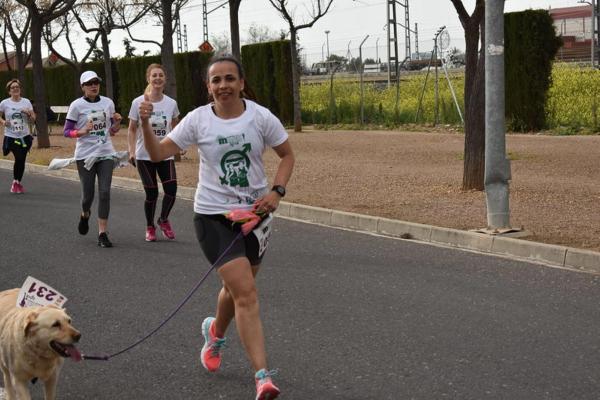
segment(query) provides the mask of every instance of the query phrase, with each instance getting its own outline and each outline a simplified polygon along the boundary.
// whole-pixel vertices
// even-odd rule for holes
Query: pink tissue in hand
[[[241,223],[241,229],[244,236],[251,232],[262,219],[252,211],[248,210],[243,210],[237,209],[233,210],[226,214],[226,217],[230,220],[235,223]]]

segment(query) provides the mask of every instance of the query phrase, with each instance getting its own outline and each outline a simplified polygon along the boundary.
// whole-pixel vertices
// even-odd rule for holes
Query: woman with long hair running
[[[156,241],[156,230],[154,219],[158,195],[157,174],[161,181],[164,194],[160,216],[157,223],[165,237],[171,240],[175,239],[175,235],[168,218],[176,198],[177,186],[176,169],[173,155],[157,162],[153,162],[144,147],[143,135],[139,121],[139,104],[144,101],[144,95],[153,103],[153,109],[150,119],[150,125],[153,132],[157,137],[162,139],[179,123],[179,111],[176,101],[164,93],[167,77],[163,66],[159,64],[150,64],[146,71],[146,78],[148,85],[143,95],[133,99],[129,114],[128,142],[130,156],[129,160],[132,165],[137,167],[146,195],[144,206],[146,221],[146,227],[145,240],[151,242]]]
[[[194,222],[198,241],[208,261],[216,267],[223,284],[218,295],[215,317],[207,317],[201,325],[205,342],[201,352],[201,364],[210,372],[218,371],[221,363],[221,351],[226,340],[225,333],[234,317],[239,336],[254,370],[257,400],[274,399],[281,392],[273,383],[267,365],[263,328],[260,316],[257,290],[255,281],[267,243],[260,235],[267,227],[262,225],[256,234],[251,233],[240,239],[240,226],[231,223],[225,215],[240,211],[264,215],[276,210],[291,176],[295,159],[286,131],[279,120],[267,109],[241,96],[245,85],[243,69],[238,60],[224,55],[210,61],[207,72],[207,88],[214,101],[190,112],[172,132],[160,142],[152,131],[149,120],[154,106],[147,97],[139,109],[146,148],[152,160],[157,161],[175,154],[193,144],[197,145],[200,158],[199,179],[194,205]],[[271,188],[268,183],[263,163],[263,152],[270,147],[281,158]]]
[[[89,219],[91,215],[91,207],[94,197],[96,177],[98,182],[98,246],[105,248],[112,247],[112,243],[109,239],[107,233],[108,218],[110,209],[110,192],[113,171],[115,164],[116,153],[110,138],[119,131],[121,118],[120,114],[116,113],[113,101],[109,98],[100,95],[100,84],[101,80],[94,71],[84,71],[80,77],[80,82],[83,93],[83,97],[78,98],[70,104],[66,117],[64,129],[64,136],[76,139],[75,158],[81,183],[82,193],[81,205],[82,209],[78,226],[78,230],[81,235],[86,235],[89,230]]]
[[[21,97],[22,85],[18,79],[12,79],[5,85],[10,97],[0,102],[0,125],[4,126],[3,153],[5,157],[12,151],[15,160],[13,167],[13,181],[10,190],[11,193],[22,194],[25,192],[21,182],[24,174],[27,154],[32,146],[33,140],[30,131],[29,123],[34,123],[36,116],[31,103],[28,99]]]

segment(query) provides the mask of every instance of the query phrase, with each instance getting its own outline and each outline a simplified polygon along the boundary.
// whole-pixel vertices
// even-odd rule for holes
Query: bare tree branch
[[[288,0],[268,0],[288,23],[290,32],[292,67],[293,94],[294,110],[294,129],[297,133],[302,130],[300,95],[300,86],[299,61],[297,43],[297,32],[302,29],[309,28],[329,11],[332,4],[333,0],[312,0],[312,10],[308,12],[310,19],[297,26],[292,14],[288,10]]]

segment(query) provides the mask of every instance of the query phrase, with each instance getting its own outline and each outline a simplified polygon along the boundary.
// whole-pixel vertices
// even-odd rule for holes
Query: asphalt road
[[[434,246],[276,219],[274,235],[258,281],[270,366],[280,370],[276,381],[287,399],[599,399],[600,286],[597,276]],[[29,173],[24,180],[26,195],[9,194],[11,172],[0,169],[0,290],[21,286],[29,274],[61,290],[69,299],[66,307],[83,336],[79,347],[85,354],[113,353],[127,346],[159,324],[209,268],[200,251],[193,232],[191,202],[179,200],[170,217],[177,235],[177,241],[144,242],[143,194],[113,189],[109,230],[114,249],[97,248],[94,221],[87,236],[78,235],[79,183]],[[221,371],[213,375],[204,371],[198,359],[201,346],[200,326],[204,317],[213,313],[219,282],[214,273],[173,320],[145,343],[109,361],[65,362],[59,385],[60,399],[254,399],[253,375],[233,328]],[[33,386],[34,399],[42,399],[41,384]]]

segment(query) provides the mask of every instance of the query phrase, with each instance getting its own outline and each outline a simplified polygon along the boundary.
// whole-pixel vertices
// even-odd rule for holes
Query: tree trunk
[[[163,32],[161,50],[161,61],[167,76],[167,80],[165,88],[165,93],[169,96],[175,99],[177,98],[177,88],[174,57],[173,41],[172,8],[171,9],[172,1],[163,1],[162,4]]]
[[[240,46],[239,23],[238,13],[241,1],[242,0],[229,0],[230,20],[230,29],[231,39],[232,53],[235,58],[239,60],[241,59],[240,54]]]
[[[47,126],[46,102],[46,98],[41,50],[42,31],[44,23],[39,14],[33,14],[31,22],[31,55],[33,66],[34,106],[34,110],[36,114],[36,125],[38,144],[38,148],[50,148],[50,143]]]
[[[301,132],[302,130],[301,112],[300,101],[300,78],[298,68],[299,63],[297,51],[296,40],[296,31],[293,25],[290,24],[291,51],[292,59],[292,69],[293,91],[294,124],[294,132]]]
[[[485,51],[479,50],[480,38],[483,44],[484,28],[484,18],[481,12],[477,18],[475,14],[466,21],[462,21],[465,32],[465,41],[466,45],[465,58],[466,63],[465,70],[465,86],[464,93],[465,115],[465,134],[462,190],[484,190],[485,158]]]
[[[19,80],[25,88],[27,85],[25,71],[26,61],[25,56],[22,49],[22,43],[18,45],[15,44],[15,53],[17,62],[18,76]]]
[[[104,81],[106,89],[106,96],[111,99],[114,99],[113,81],[112,74],[112,68],[110,56],[109,42],[108,37],[108,32],[102,28],[101,34],[101,38],[103,55],[104,61],[104,68],[105,74]]]

